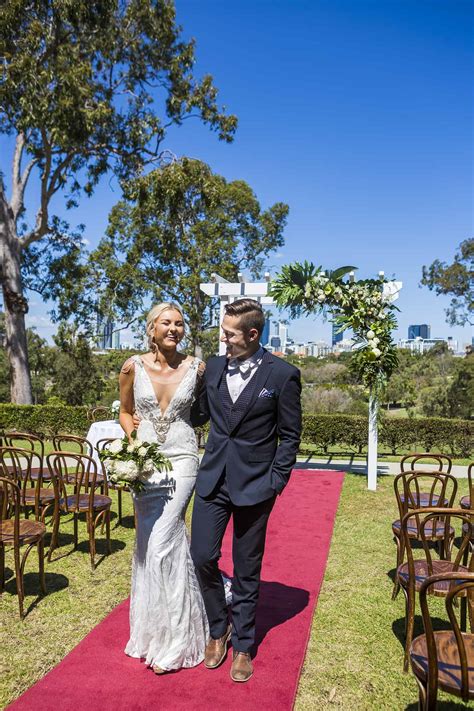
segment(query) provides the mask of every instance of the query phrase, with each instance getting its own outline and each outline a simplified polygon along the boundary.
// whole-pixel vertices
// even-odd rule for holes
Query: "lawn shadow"
[[[42,591],[40,585],[39,576],[37,572],[29,572],[24,574],[24,586],[25,598],[29,596],[34,596],[34,600],[29,605],[25,612],[25,617],[35,608],[42,599],[53,593],[61,591],[69,586],[69,579],[65,576],[61,574],[49,572],[45,572],[46,596]],[[16,581],[14,576],[5,585],[4,591],[13,596],[17,595]]]
[[[355,460],[353,456],[347,461],[336,463],[332,463],[332,455],[326,455],[328,461],[322,462],[311,462],[312,456],[309,456],[306,461],[297,461],[294,468],[304,470],[317,470],[340,471],[350,472],[351,474],[367,477],[367,464],[359,460]],[[379,465],[377,472],[378,477],[392,476],[390,473],[389,466]]]
[[[132,514],[128,516],[122,516],[122,518],[121,523],[118,523],[118,519],[114,528],[122,527],[124,528],[131,529],[135,528],[135,518]]]
[[[405,645],[405,617],[399,618],[393,621],[392,626],[392,630],[404,650]],[[434,631],[438,631],[450,629],[448,620],[436,617],[431,618]],[[424,629],[421,614],[414,616],[414,629],[413,638],[424,633]]]
[[[465,711],[470,707],[463,704],[457,702],[443,701],[437,700],[437,711]],[[419,707],[418,703],[412,703],[406,706],[404,711],[418,711]]]

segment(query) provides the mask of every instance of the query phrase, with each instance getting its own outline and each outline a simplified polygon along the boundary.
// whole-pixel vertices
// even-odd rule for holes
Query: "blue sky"
[[[449,301],[418,287],[422,266],[438,258],[451,262],[459,242],[472,235],[472,3],[459,0],[330,0],[294,1],[241,0],[232,3],[219,0],[177,0],[177,16],[186,37],[195,37],[197,46],[196,74],[212,73],[223,103],[240,118],[234,144],[226,145],[195,119],[170,132],[163,146],[178,154],[203,159],[229,180],[240,178],[250,183],[264,207],[280,200],[291,206],[284,248],[268,261],[274,271],[285,262],[307,259],[331,268],[345,264],[358,265],[360,277],[375,275],[380,269],[404,282],[397,335],[406,337],[409,323],[431,323],[433,336],[453,336],[463,343],[472,340],[469,328],[448,328],[443,315]],[[121,197],[117,182],[104,180],[94,196],[67,218],[87,224],[86,236],[93,247],[103,233],[110,208]],[[330,339],[330,326],[313,320],[293,323],[289,334],[298,340]],[[44,308],[33,294],[30,320],[45,337],[55,330],[48,326]]]

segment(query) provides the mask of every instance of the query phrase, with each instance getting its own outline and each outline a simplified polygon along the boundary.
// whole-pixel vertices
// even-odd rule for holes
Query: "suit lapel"
[[[249,383],[247,387],[253,386],[252,394],[246,407],[239,414],[237,418],[232,420],[232,432],[237,427],[245,416],[252,408],[267,380],[271,372],[273,364],[273,357],[265,350],[262,361],[251,381]],[[242,394],[246,391],[244,390]]]
[[[221,413],[223,421],[225,421],[227,428],[228,426],[228,420],[222,406],[219,390],[219,386],[222,375],[227,363],[227,359],[225,356],[221,356],[218,361],[216,368],[208,380],[207,386],[208,388],[208,397],[211,396],[215,405],[217,406]]]

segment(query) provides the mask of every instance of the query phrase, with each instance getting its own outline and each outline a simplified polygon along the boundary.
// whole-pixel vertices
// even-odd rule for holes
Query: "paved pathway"
[[[331,457],[298,456],[298,468],[302,469],[306,468],[313,469],[323,469],[349,471],[356,474],[367,475],[366,461],[359,459],[335,459]],[[399,462],[378,461],[377,475],[390,475],[394,476],[400,472],[400,467]],[[467,478],[467,466],[453,465],[451,473],[457,478]]]

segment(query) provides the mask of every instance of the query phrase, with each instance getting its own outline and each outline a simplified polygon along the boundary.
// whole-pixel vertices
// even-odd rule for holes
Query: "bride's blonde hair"
[[[162,302],[152,307],[147,316],[146,323],[146,333],[148,340],[148,346],[151,351],[156,352],[156,345],[154,341],[154,330],[155,322],[162,312],[169,310],[174,310],[179,312],[184,322],[184,315],[181,307],[176,302]]]

